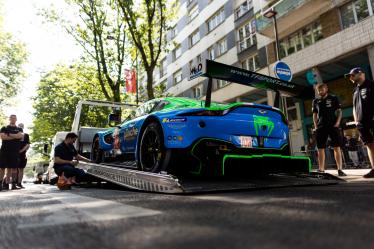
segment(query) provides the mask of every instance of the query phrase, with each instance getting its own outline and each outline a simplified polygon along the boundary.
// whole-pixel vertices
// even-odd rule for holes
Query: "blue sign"
[[[279,61],[275,64],[274,68],[274,72],[276,77],[281,80],[290,82],[292,80],[292,76],[293,76],[290,68],[287,64],[281,61]]]

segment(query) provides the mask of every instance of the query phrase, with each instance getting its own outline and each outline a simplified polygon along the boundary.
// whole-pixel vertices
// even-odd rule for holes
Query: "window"
[[[217,82],[217,89],[223,88],[225,86],[229,84],[229,82],[225,80],[222,80],[218,79]]]
[[[200,34],[198,29],[196,30],[190,35],[189,39],[190,43],[190,47],[194,46],[200,39]]]
[[[316,22],[312,24],[311,24],[299,31],[280,41],[280,57],[283,58],[303,49],[315,43],[323,38],[322,28],[320,22]]]
[[[160,69],[159,67],[160,72],[159,72],[160,74],[160,78],[164,76],[165,74],[166,76],[167,70],[167,62],[166,58],[165,58],[161,60],[160,65]]]
[[[175,38],[178,33],[176,24],[171,30],[171,39]]]
[[[222,39],[215,44],[208,48],[208,58],[211,60],[213,60],[222,55],[227,51],[227,41],[226,37],[223,39]]]
[[[252,0],[247,0],[241,4],[235,11],[235,19],[237,19],[244,15],[247,12],[252,8]]]
[[[259,68],[259,59],[258,55],[256,55],[249,57],[249,58],[242,62],[242,68],[253,72],[258,70]]]
[[[194,18],[198,16],[199,12],[198,5],[197,3],[194,7],[189,10],[188,15],[188,21],[191,22]]]
[[[369,16],[369,13],[368,2],[365,0],[354,1],[355,8],[357,19],[358,22],[364,19]]]
[[[304,28],[302,31],[303,44],[304,47],[308,47],[309,45],[313,44],[313,38],[312,27],[309,26],[309,27]]]
[[[197,56],[197,61],[198,63],[202,62],[202,58],[201,54]]]
[[[227,51],[227,39],[225,38],[221,40],[217,43],[218,51],[217,49],[218,54],[217,52],[217,57],[221,56],[223,54]]]
[[[238,48],[239,52],[241,52],[250,47],[256,44],[256,39],[255,32],[252,28],[251,22],[248,22],[237,30],[238,42]]]
[[[313,36],[314,42],[316,42],[322,39],[323,39],[322,27],[320,23],[318,22],[317,22],[313,24]]]
[[[222,8],[217,12],[210,18],[208,19],[207,23],[209,32],[216,28],[216,27],[224,21],[225,17],[224,9]]]
[[[175,85],[181,82],[182,80],[182,70],[179,70],[173,74],[174,84]]]
[[[342,24],[344,29],[356,24],[357,23],[371,15],[373,15],[374,9],[374,0],[354,0],[356,1],[352,1],[345,5],[340,8],[341,18]]]
[[[210,46],[212,47],[208,48],[208,56],[210,60],[214,60],[216,58],[215,55],[214,46]]]
[[[178,45],[173,51],[173,59],[174,61],[180,57],[182,53],[182,50],[180,45]]]
[[[201,84],[193,88],[193,97],[197,99],[202,97],[203,91],[203,85]]]

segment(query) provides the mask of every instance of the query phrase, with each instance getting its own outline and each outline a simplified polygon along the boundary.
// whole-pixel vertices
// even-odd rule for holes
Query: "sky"
[[[22,89],[16,99],[16,105],[5,109],[5,115],[16,114],[19,122],[25,123],[27,133],[32,125],[32,115],[33,111],[31,98],[36,95],[36,88],[42,72],[46,72],[52,69],[57,63],[69,63],[79,58],[82,52],[79,46],[75,44],[74,40],[59,27],[49,24],[43,24],[43,17],[38,15],[40,9],[50,7],[51,1],[58,9],[67,10],[64,0],[0,0],[3,4],[3,20],[4,30],[13,34],[13,36],[24,43],[29,54],[28,61],[24,68],[27,74],[26,78],[22,83]]]

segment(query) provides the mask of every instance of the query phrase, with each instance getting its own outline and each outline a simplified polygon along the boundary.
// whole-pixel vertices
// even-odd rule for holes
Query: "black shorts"
[[[25,168],[27,164],[27,158],[23,157],[20,157],[19,164],[19,168]]]
[[[342,141],[339,128],[333,127],[321,127],[316,130],[316,134],[317,146],[318,149],[323,149],[327,147],[327,141],[329,137],[331,141],[331,142],[329,145],[333,147],[340,147],[342,143]]]
[[[360,134],[360,137],[364,144],[366,145],[374,142],[374,121],[370,121],[372,122],[363,123],[359,123],[357,126],[357,128]]]
[[[9,151],[1,150],[0,153],[0,168],[18,168],[19,166],[19,155],[18,151],[14,152],[13,151]]]

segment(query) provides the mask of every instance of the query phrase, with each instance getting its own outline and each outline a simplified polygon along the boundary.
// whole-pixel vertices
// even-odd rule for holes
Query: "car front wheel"
[[[166,171],[170,160],[170,151],[167,150],[164,145],[164,139],[162,129],[158,122],[152,122],[146,127],[142,135],[140,143],[139,158],[139,165],[141,170],[149,172],[157,173],[162,171]]]

